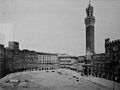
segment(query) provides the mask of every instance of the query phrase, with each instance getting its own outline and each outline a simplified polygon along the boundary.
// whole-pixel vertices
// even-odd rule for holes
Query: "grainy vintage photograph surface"
[[[0,90],[120,90],[120,0],[0,0]]]

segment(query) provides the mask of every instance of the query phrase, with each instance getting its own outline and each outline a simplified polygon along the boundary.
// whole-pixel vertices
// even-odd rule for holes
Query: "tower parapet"
[[[85,21],[86,27],[92,25],[90,26],[94,26],[95,22],[95,17],[93,15],[94,9],[92,5],[91,5],[89,1],[89,4],[87,8],[86,9],[86,16]]]
[[[114,45],[120,43],[120,39],[114,40],[115,41],[110,41],[110,38],[106,38],[108,39],[105,39],[105,45]]]

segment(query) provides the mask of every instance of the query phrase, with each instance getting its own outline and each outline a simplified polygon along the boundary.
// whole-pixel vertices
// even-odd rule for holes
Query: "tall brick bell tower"
[[[95,17],[93,15],[93,10],[94,12],[93,5],[92,7],[89,1],[89,4],[87,8],[86,9],[86,16],[85,20],[86,30],[86,55],[88,59],[90,58],[93,53],[94,55],[94,31]]]

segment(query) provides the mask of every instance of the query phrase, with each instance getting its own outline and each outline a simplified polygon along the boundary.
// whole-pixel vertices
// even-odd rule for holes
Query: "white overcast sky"
[[[89,3],[89,0],[0,0],[0,33],[5,33],[5,37],[7,41],[11,40],[15,40],[19,42],[20,44],[20,48],[23,49],[28,49],[45,52],[56,52],[67,53],[73,55],[85,55],[86,49],[86,39],[84,19],[86,16],[86,12],[85,10]],[[113,40],[120,38],[120,0],[91,0],[91,4],[93,5],[94,9],[94,16],[96,17],[95,30],[95,49],[96,53],[100,53],[104,52],[104,39],[109,37],[112,41]]]

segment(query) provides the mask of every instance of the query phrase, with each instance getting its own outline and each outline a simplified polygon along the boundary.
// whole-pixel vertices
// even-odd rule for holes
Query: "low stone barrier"
[[[13,73],[9,74],[4,77],[0,79],[0,83],[2,83],[4,81],[14,77],[17,76],[30,73],[31,72],[16,72],[18,73]]]
[[[72,74],[70,75],[75,75],[79,77],[80,78],[82,78],[91,82],[97,84],[101,86],[103,86],[107,88],[109,88],[113,90],[120,90],[120,83],[115,82],[108,80],[102,79],[97,77],[89,76],[81,76],[81,74],[71,70],[64,69],[62,70],[61,68],[61,71],[68,73]]]
[[[105,87],[115,90],[120,90],[120,83],[114,82],[112,81],[99,78],[90,76],[91,77],[84,77],[84,79],[86,79],[92,82]]]

